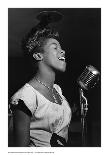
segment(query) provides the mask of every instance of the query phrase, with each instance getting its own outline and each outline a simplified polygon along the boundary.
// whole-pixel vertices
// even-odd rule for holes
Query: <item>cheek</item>
[[[45,56],[48,60],[53,60],[51,61],[56,60],[56,53],[52,48],[51,50],[50,48],[46,51]]]
[[[49,51],[47,51],[44,55],[44,62],[46,62],[48,64],[54,63],[55,59],[55,58],[51,50]]]

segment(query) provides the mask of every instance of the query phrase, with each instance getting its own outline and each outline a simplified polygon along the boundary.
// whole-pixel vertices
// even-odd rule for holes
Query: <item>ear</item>
[[[33,56],[36,60],[41,61],[43,59],[43,55],[40,53],[34,53]]]

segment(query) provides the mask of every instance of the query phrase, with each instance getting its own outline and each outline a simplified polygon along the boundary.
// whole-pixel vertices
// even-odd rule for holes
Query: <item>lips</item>
[[[60,61],[65,61],[65,57],[63,56],[62,56],[58,58]]]

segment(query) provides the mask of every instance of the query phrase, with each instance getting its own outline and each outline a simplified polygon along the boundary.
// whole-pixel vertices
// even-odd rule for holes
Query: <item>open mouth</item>
[[[60,61],[64,61],[65,63],[65,57],[60,57],[58,58]]]

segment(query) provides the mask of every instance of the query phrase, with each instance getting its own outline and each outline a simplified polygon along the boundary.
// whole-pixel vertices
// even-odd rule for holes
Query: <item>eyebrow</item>
[[[50,45],[55,44],[53,45],[57,45],[57,43],[51,43]]]
[[[51,43],[50,45],[54,44],[55,45],[60,47],[61,49],[61,45],[58,43]]]

